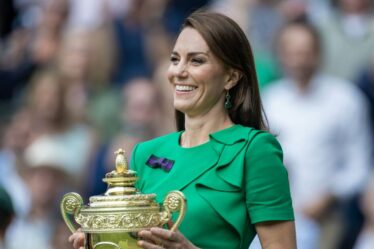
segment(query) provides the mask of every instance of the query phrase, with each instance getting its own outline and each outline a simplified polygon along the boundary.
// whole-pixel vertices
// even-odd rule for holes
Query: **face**
[[[340,8],[344,11],[348,13],[359,13],[366,12],[370,5],[368,0],[340,0],[339,2]]]
[[[64,76],[74,81],[85,81],[87,76],[88,69],[89,63],[90,50],[90,46],[88,38],[85,34],[81,33],[76,34],[72,34],[68,37],[63,45],[59,60],[59,68]]]
[[[44,75],[46,76],[42,76],[36,84],[33,94],[32,99],[34,106],[35,113],[38,114],[38,118],[45,120],[53,120],[57,118],[57,116],[61,114],[59,112],[61,108],[60,104],[61,104],[62,93],[58,83],[54,77],[49,75]]]
[[[171,56],[171,63],[167,73],[169,81],[172,85],[174,100],[174,108],[190,116],[206,114],[214,108],[220,110],[224,111],[225,88],[229,90],[231,82],[228,71],[214,54],[210,50],[207,44],[201,35],[193,28],[184,28],[178,38]]]
[[[157,112],[156,105],[157,107],[156,96],[156,92],[153,83],[148,81],[147,79],[142,79],[134,79],[128,86],[123,89],[124,110],[123,117],[125,123],[130,124],[141,127],[146,126],[152,125],[154,121],[154,116]]]
[[[63,185],[64,177],[62,171],[56,169],[52,166],[41,166],[32,169],[28,172],[27,179],[28,186],[30,191],[33,204],[39,207],[52,207],[56,199],[62,189]]]
[[[287,28],[283,33],[280,38],[279,51],[280,59],[284,68],[285,72],[292,78],[301,79],[301,80],[308,79],[315,71],[318,66],[319,62],[319,57],[315,42],[312,35],[302,27],[295,26]]]

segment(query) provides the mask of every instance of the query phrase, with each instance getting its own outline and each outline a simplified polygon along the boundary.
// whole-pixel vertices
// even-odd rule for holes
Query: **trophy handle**
[[[70,231],[73,233],[77,231],[77,230],[71,217],[73,216],[75,217],[80,211],[83,205],[83,201],[81,196],[76,193],[72,192],[64,195],[61,201],[60,206],[60,210],[63,218]]]
[[[170,214],[170,213],[179,212],[179,215],[176,221],[170,229],[171,231],[175,231],[178,228],[182,221],[185,215],[186,211],[187,204],[186,203],[186,199],[184,195],[181,191],[172,191],[167,194],[167,195],[164,200],[163,205],[166,211]]]

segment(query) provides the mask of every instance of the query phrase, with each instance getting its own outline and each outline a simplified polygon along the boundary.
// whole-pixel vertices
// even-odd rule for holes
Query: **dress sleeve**
[[[256,135],[247,149],[245,167],[245,179],[246,201],[247,207],[252,224],[267,221],[277,221],[294,220],[294,217],[288,179],[288,174],[283,164],[283,156],[281,146],[273,135],[264,132]]]

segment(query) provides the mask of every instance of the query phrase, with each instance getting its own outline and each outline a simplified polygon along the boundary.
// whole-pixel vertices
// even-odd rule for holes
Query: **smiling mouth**
[[[189,92],[194,90],[198,87],[195,86],[185,85],[176,85],[176,91],[181,92]]]

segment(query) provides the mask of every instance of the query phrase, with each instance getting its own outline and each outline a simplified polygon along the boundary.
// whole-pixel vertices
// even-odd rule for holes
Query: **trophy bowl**
[[[175,231],[182,221],[186,211],[186,201],[182,192],[178,191],[172,191],[167,194],[162,205],[155,201],[156,194],[142,194],[134,187],[137,180],[136,172],[128,169],[125,153],[121,148],[116,153],[116,169],[111,172],[106,174],[104,180],[108,185],[108,190],[102,195],[89,197],[89,205],[84,205],[82,197],[77,193],[72,192],[65,194],[61,201],[60,208],[62,216],[66,224],[72,233],[76,232],[80,226],[81,231],[85,233],[85,249],[136,249],[140,248],[137,244],[137,232],[141,230],[148,229],[156,226],[161,227],[170,221],[173,213],[178,213],[178,217],[170,230]]]

